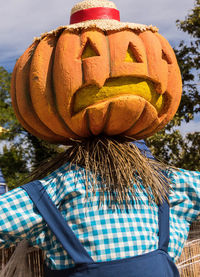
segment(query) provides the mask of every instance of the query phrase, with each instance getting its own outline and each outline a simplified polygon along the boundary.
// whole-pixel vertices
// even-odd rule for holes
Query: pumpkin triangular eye
[[[86,43],[84,48],[82,54],[81,58],[84,59],[95,56],[99,56],[99,54],[97,50],[95,48],[90,41],[89,39]]]
[[[135,62],[133,63],[137,62],[137,61],[133,52],[131,48],[131,47],[130,43],[126,54],[125,62]]]

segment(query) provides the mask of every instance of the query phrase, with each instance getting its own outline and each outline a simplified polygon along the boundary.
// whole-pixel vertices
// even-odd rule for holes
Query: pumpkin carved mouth
[[[156,84],[149,80],[143,78],[133,77],[128,76],[124,77],[111,78],[107,79],[103,87],[99,88],[98,86],[94,85],[89,85],[81,88],[77,90],[73,98],[72,105],[72,115],[76,114],[81,111],[90,106],[110,99],[125,95],[133,95],[138,96],[143,98],[147,101],[156,109],[159,114],[163,108],[164,102],[164,98],[162,94],[157,93],[156,88]]]

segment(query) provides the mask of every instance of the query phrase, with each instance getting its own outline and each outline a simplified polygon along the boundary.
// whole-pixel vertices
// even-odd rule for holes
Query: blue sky
[[[70,11],[73,5],[79,1],[77,0],[15,0],[5,0],[1,2],[0,17],[0,66],[5,67],[8,71],[12,72],[16,60],[25,50],[31,43],[34,37],[38,36],[42,33],[56,28],[62,25],[66,25],[69,23]],[[176,19],[180,19],[183,20],[189,11],[193,8],[194,4],[193,0],[118,0],[114,1],[121,13],[121,21],[141,23],[149,25],[150,24],[157,26],[159,28],[159,32],[169,40],[172,46],[178,45],[178,42],[182,39],[188,40],[188,36],[184,33],[178,30],[176,26]],[[199,131],[200,119],[198,116],[193,123],[182,126],[182,133],[186,130]]]

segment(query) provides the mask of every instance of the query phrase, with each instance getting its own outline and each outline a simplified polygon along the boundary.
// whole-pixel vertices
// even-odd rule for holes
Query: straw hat
[[[120,15],[119,11],[114,3],[108,0],[85,0],[78,3],[73,7],[71,11],[70,24],[66,26],[61,26],[54,30],[47,33],[42,34],[40,38],[35,38],[35,40],[41,39],[49,34],[55,34],[61,30],[64,29],[72,31],[75,30],[88,29],[93,27],[105,31],[118,30],[129,29],[142,31],[150,30],[153,32],[157,32],[158,28],[151,25],[148,26],[146,25],[134,23],[122,22],[120,20]]]

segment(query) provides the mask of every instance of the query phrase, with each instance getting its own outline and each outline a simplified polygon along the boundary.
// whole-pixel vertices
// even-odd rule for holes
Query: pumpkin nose
[[[103,87],[104,84],[106,80],[109,76],[109,69],[108,65],[104,64],[101,64],[101,69],[99,64],[95,62],[95,58],[93,58],[93,59],[85,61],[83,61],[83,85],[86,86],[94,85],[98,87],[99,88]]]
[[[83,76],[83,82],[84,86],[93,85],[95,85],[100,88],[103,87],[104,84],[107,78],[109,78],[110,71],[108,51],[107,49],[108,43],[107,45],[107,40],[103,34],[99,32],[95,33],[91,31],[86,31],[88,32],[84,32],[81,38],[81,42],[83,46],[81,57],[82,62]]]
[[[109,78],[109,66],[108,62],[105,61],[105,63],[101,63],[101,59],[97,59],[100,57],[94,57],[90,59],[88,59],[83,61],[83,80],[84,86],[92,85],[96,85],[99,88],[103,87],[104,84],[107,78]]]

